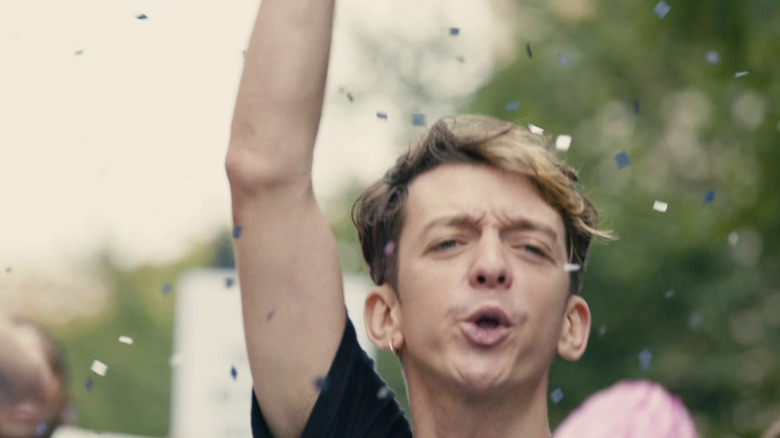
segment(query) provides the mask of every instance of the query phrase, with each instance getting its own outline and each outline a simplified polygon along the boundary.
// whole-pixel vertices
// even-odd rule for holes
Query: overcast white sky
[[[105,246],[129,265],[167,261],[184,253],[194,241],[206,239],[230,225],[228,185],[222,168],[230,120],[242,62],[242,55],[259,2],[255,0],[201,1],[10,0],[0,16],[0,259],[0,268],[30,273],[43,269],[77,263]],[[445,49],[465,56],[465,64],[446,56],[437,70],[439,90],[456,98],[468,93],[488,78],[498,53],[511,51],[504,15],[492,2],[473,0],[340,0],[325,116],[316,158],[315,185],[322,199],[332,195],[352,176],[373,180],[393,161],[392,143],[416,133],[409,129],[411,112],[449,112],[446,101],[433,108],[409,108],[400,98],[398,80],[380,73],[356,35],[366,34],[380,42],[438,40]],[[387,111],[390,120],[377,120],[376,111]],[[350,104],[343,90],[356,90]],[[459,27],[459,36],[449,36],[449,27]]]

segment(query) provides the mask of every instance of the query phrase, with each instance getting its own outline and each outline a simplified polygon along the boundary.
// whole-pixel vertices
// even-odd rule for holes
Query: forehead
[[[559,236],[563,236],[565,232],[562,218],[556,210],[545,202],[529,177],[504,171],[484,165],[457,163],[443,165],[419,176],[410,184],[406,203],[404,232],[423,228],[439,218],[458,215],[466,215],[504,221],[525,221],[551,229]]]

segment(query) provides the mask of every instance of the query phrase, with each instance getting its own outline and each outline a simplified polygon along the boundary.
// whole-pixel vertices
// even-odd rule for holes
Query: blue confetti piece
[[[323,392],[324,392],[328,390],[329,383],[327,379],[327,377],[320,377],[315,380],[315,386],[318,391]]]
[[[46,432],[48,428],[48,424],[44,421],[42,421],[37,425],[36,430],[36,436],[43,436]]]
[[[148,16],[145,14],[141,14],[135,17],[139,20],[144,20],[148,19]]]
[[[551,392],[550,396],[551,400],[554,404],[558,404],[562,401],[564,397],[563,392],[560,388],[558,388]]]
[[[570,59],[567,53],[560,53],[557,57],[557,63],[561,66],[566,66],[570,63]]]
[[[618,169],[623,169],[631,164],[631,161],[628,154],[624,151],[616,155],[615,158],[616,161],[618,166]]]
[[[414,113],[416,114],[412,114],[412,122],[414,126],[426,126],[426,118],[425,114],[419,113]]]
[[[647,349],[645,349],[640,352],[639,357],[640,368],[644,371],[649,371],[651,368],[653,356],[652,353]]]
[[[520,106],[520,102],[514,101],[513,101],[506,104],[505,109],[507,111],[514,111],[518,110]]]
[[[454,28],[450,28],[449,33],[452,36],[456,36],[460,34],[460,29],[458,28],[452,27]]]
[[[85,388],[87,392],[87,393],[91,393],[92,390],[94,386],[94,382],[92,378],[90,376],[86,382],[85,384]]]
[[[170,293],[172,288],[170,283],[166,283],[161,286],[161,292],[166,295]]]
[[[635,99],[634,102],[634,112],[637,114],[639,114],[641,109],[640,101],[639,99]]]
[[[710,50],[705,53],[705,58],[708,64],[713,65],[719,64],[721,60],[719,53],[715,50]]]
[[[233,380],[235,381],[237,378],[238,373],[236,368],[234,367],[236,366],[232,366],[231,369],[230,374]]]
[[[235,282],[235,280],[231,277],[226,277],[225,280],[225,287],[227,288],[231,288]]]
[[[385,112],[381,112],[377,111],[376,114],[377,118],[383,120],[388,120],[388,114]]]
[[[715,192],[714,190],[710,190],[710,191],[706,193],[704,201],[705,204],[708,204],[713,202],[715,198]]]
[[[235,239],[239,239],[241,235],[242,231],[242,226],[240,225],[236,225],[233,230],[233,238]]]
[[[526,51],[529,58],[532,58],[533,54],[533,52],[529,41],[526,46]]]
[[[662,0],[655,6],[654,11],[655,15],[658,16],[659,19],[663,19],[670,11],[671,10],[671,6],[667,4],[664,0]]]

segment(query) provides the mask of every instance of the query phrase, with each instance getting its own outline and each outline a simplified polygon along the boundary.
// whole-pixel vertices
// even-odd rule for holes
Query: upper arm
[[[316,381],[327,374],[341,338],[346,318],[340,269],[335,241],[328,224],[314,201],[310,188],[296,187],[261,196],[234,200],[234,215],[237,225],[241,225],[241,234],[235,242],[241,290],[245,334],[256,394],[268,424],[276,436],[297,435],[303,428],[318,395]]]

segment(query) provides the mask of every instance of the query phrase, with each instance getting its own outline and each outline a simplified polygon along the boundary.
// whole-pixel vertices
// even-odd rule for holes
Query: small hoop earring
[[[397,357],[400,357],[400,350],[394,347],[391,340],[388,340],[388,347],[391,352]]]

